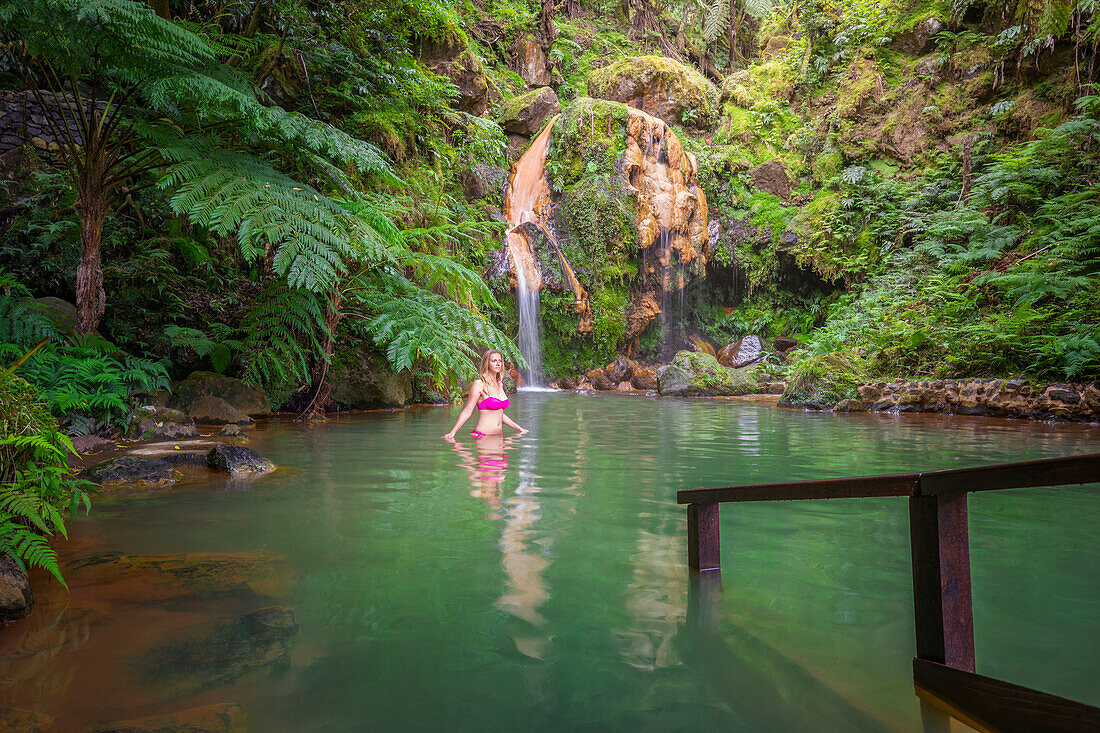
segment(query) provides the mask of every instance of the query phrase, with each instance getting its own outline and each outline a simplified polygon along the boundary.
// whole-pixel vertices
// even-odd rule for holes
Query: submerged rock
[[[179,479],[179,475],[174,471],[169,463],[163,460],[130,455],[106,460],[84,470],[82,474],[85,478],[107,486],[119,486],[162,485],[174,483]]]
[[[0,554],[0,623],[19,620],[27,617],[33,608],[34,602],[34,595],[30,587],[26,572],[20,567],[13,558],[5,554]]]
[[[217,703],[176,711],[171,713],[113,722],[93,729],[91,733],[244,733],[248,730],[247,717],[242,707],[232,703]]]
[[[217,619],[187,626],[170,635],[167,640],[142,655],[134,662],[146,678],[165,688],[173,698],[183,698],[205,690],[229,685],[246,674],[283,661],[289,656],[290,641],[298,629],[292,609],[275,605],[238,616]]]
[[[267,553],[193,553],[173,555],[128,555],[109,553],[83,557],[66,563],[62,570],[71,588],[95,588],[95,597],[129,603],[157,603],[172,599],[205,598],[246,593],[278,597],[286,594],[293,576],[293,571],[284,557]]]
[[[34,711],[18,708],[0,708],[0,730],[17,731],[24,733],[50,733],[56,730],[53,718],[46,714]]]
[[[758,391],[758,384],[754,368],[735,370],[724,367],[712,356],[697,352],[680,351],[676,355],[671,363],[656,370],[660,394],[668,396],[724,396],[749,394]]]
[[[207,466],[213,470],[230,473],[253,472],[265,473],[276,469],[275,464],[259,455],[256,451],[244,447],[232,445],[218,445],[211,449],[207,455]]]

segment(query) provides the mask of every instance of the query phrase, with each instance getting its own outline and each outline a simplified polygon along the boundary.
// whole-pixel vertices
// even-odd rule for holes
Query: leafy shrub
[[[67,466],[67,454],[73,451],[71,442],[58,428],[56,420],[39,400],[36,390],[23,379],[5,374],[0,376],[0,553],[10,555],[23,570],[28,565],[42,567],[64,584],[55,552],[49,545],[49,539],[57,535],[66,536],[65,513],[73,513],[82,505],[89,510],[92,483],[72,477]]]

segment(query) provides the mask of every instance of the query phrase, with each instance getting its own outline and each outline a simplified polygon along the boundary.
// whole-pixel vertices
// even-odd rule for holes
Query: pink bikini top
[[[477,408],[483,410],[502,410],[508,407],[509,402],[507,398],[501,399],[491,396],[489,396],[477,403]]]

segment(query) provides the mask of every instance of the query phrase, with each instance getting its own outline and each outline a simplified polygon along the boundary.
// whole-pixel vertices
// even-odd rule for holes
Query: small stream
[[[70,570],[71,594],[38,579],[39,605],[30,619],[0,631],[0,705],[49,717],[59,730],[82,730],[115,721],[240,707],[254,731],[363,730],[920,731],[922,718],[910,675],[914,650],[907,508],[904,498],[749,504],[723,507],[723,587],[704,604],[688,583],[685,510],[674,501],[682,488],[962,467],[1100,451],[1100,428],[966,417],[792,412],[752,400],[683,400],[522,392],[508,412],[532,433],[479,446],[441,441],[459,407],[426,407],[343,416],[319,427],[272,421],[257,427],[251,445],[283,468],[253,481],[201,475],[170,491],[99,502],[90,517],[74,522],[68,558],[93,557]],[[1100,590],[1094,567],[1100,552],[1100,486],[976,493],[969,499],[977,672],[1095,705],[1100,704]]]

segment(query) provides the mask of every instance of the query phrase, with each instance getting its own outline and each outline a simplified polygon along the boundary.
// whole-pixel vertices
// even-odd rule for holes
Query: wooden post
[[[720,570],[719,503],[706,503],[704,504],[688,504],[688,563],[690,568],[702,571]]]
[[[954,493],[912,496],[909,501],[914,595],[917,657],[969,672],[975,672],[975,664],[966,491]]]

